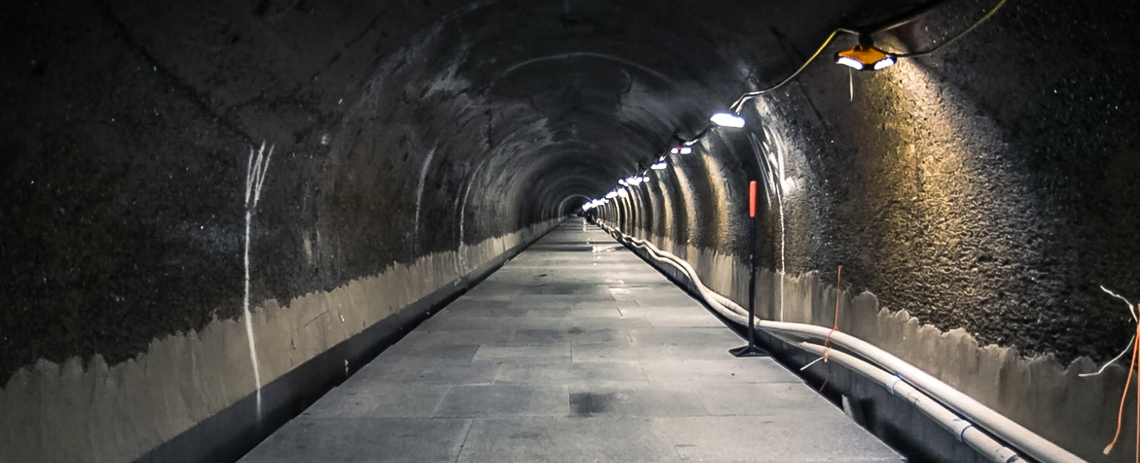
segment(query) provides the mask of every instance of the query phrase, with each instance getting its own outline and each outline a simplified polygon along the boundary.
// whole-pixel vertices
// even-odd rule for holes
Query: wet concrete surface
[[[770,358],[733,359],[726,351],[743,342],[695,301],[601,231],[575,220],[566,222],[355,374],[241,460],[246,463],[302,461],[462,461],[628,461],[651,462],[684,461],[903,461],[901,457],[848,419],[843,413]]]

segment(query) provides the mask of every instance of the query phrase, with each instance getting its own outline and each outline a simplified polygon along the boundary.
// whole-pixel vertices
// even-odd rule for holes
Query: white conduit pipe
[[[1084,460],[1038,435],[910,364],[867,342],[845,333],[810,324],[769,321],[757,318],[755,322],[756,327],[765,331],[818,340],[830,339],[833,344],[856,354],[889,373],[902,379],[920,391],[1034,459],[1046,463],[1084,463]],[[626,236],[620,232],[603,226],[617,240],[646,250],[653,256],[676,267],[684,273],[707,304],[734,322],[747,325],[747,312],[736,303],[704,286],[695,272],[687,262],[642,240]]]
[[[991,437],[968,421],[963,419],[940,404],[922,393],[898,377],[890,374],[879,368],[843,352],[832,350],[828,354],[830,361],[836,362],[882,386],[895,396],[912,405],[935,422],[955,436],[959,441],[964,443],[994,463],[1025,463],[1024,459],[1014,451]],[[828,350],[823,346],[802,342],[798,346],[821,356]]]

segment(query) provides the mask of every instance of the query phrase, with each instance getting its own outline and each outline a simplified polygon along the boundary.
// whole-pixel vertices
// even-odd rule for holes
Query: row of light
[[[628,177],[624,179],[619,180],[619,184],[623,186],[636,186],[642,183],[647,183],[651,178],[647,176],[642,176],[634,176]]]
[[[874,46],[869,35],[860,35],[859,44],[850,49],[841,51],[836,53],[836,63],[861,71],[872,70],[880,70],[894,65],[897,61],[897,55],[880,49]],[[713,115],[709,120],[718,126],[730,128],[744,128],[745,120],[737,114],[722,112]],[[629,195],[623,187],[607,193],[606,199],[597,199],[583,205],[583,210],[589,210],[604,204],[616,196],[626,197]],[[681,145],[672,147],[669,154],[680,155],[691,154],[693,150],[691,146],[696,140],[691,140]],[[621,186],[636,186],[649,180],[649,176],[634,176],[619,180]],[[652,170],[663,170],[667,168],[666,158],[663,156],[650,166]]]
[[[860,35],[859,39],[860,43],[853,48],[836,53],[836,63],[850,67],[857,70],[880,70],[894,65],[897,61],[897,55],[882,50],[874,46],[869,35]],[[729,128],[744,128],[745,120],[737,114],[725,112],[713,114],[709,120],[718,126]],[[589,210],[607,203],[607,200],[618,196],[627,197],[628,193],[622,187],[608,193],[605,199],[594,200],[584,205],[582,210]],[[691,154],[693,150],[691,146],[697,140],[691,140],[681,145],[672,147],[669,154],[680,155]],[[636,186],[649,180],[649,176],[634,176],[619,180],[621,186]],[[650,166],[652,170],[663,170],[668,167],[665,156],[662,156]]]
[[[850,67],[857,70],[880,70],[897,63],[897,56],[873,46],[868,35],[860,35],[860,44],[851,49],[841,51],[836,54],[836,63]],[[710,121],[720,127],[733,128],[745,128],[745,120],[737,114],[725,112],[719,112],[710,117]],[[605,199],[594,200],[584,205],[582,209],[587,210],[606,204],[607,200],[618,196],[627,197],[628,194],[625,189],[620,188],[608,193]],[[691,146],[696,140],[691,140],[681,145],[672,147],[669,154],[680,155],[691,154],[693,150]],[[621,186],[636,186],[649,180],[649,176],[634,176],[619,180]],[[650,166],[652,170],[663,170],[668,167],[665,156],[663,156]]]
[[[993,9],[973,25],[948,41],[927,51],[902,54],[895,54],[875,47],[870,33],[858,33],[858,45],[850,49],[840,51],[835,54],[835,63],[862,71],[878,71],[896,64],[899,57],[913,57],[928,54],[949,43],[957,40],[977,27],[996,13],[1008,0],[1001,0]],[[837,29],[812,57],[798,70],[786,79],[773,87],[745,94],[732,107],[733,113],[723,112],[714,114],[710,119],[716,126],[732,128],[744,128],[745,120],[737,114],[740,105],[748,98],[756,96],[779,87],[791,80],[830,44],[832,39],[840,32],[853,32],[845,29]],[[611,199],[618,196],[629,197],[625,188],[619,188],[608,193],[605,199],[595,199],[583,205],[582,209],[587,211],[605,204]],[[691,154],[693,150],[691,146],[702,135],[698,135],[696,139],[687,141],[670,149],[670,154],[679,155]],[[619,184],[623,187],[636,186],[650,179],[643,174],[619,180]],[[652,170],[663,170],[667,168],[666,156],[662,156],[650,166]]]
[[[637,186],[650,181],[650,177],[643,174],[627,177],[618,181],[620,187],[606,194],[604,198],[591,200],[582,206],[582,211],[588,211],[606,204],[609,200],[619,196],[624,198],[630,196],[625,187]],[[745,120],[737,115],[723,112],[714,114],[709,120],[718,126],[730,128],[744,128]],[[691,145],[695,140],[671,148],[670,154],[679,155],[687,155],[693,152]],[[666,156],[662,156],[650,166],[651,170],[664,170],[668,167]]]

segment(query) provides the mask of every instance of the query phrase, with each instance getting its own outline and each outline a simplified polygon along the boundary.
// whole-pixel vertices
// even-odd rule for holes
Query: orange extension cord
[[[1113,449],[1119,438],[1122,426],[1124,408],[1130,385],[1131,385],[1133,374],[1137,361],[1137,355],[1140,350],[1136,344],[1140,343],[1140,324],[1138,322],[1136,336],[1137,334],[1136,342],[1133,343],[1133,352],[1130,364],[1128,377],[1123,391],[1118,414],[1117,425],[1116,431],[1113,439],[1103,451],[1105,455],[1109,454]],[[1138,395],[1137,400],[1137,415],[1136,438],[1135,459],[1136,463],[1140,463],[1140,378],[1137,382]]]
[[[826,363],[828,363],[831,349],[832,334],[838,331],[838,324],[841,292],[840,288],[842,268],[840,264],[837,271],[836,298],[835,316],[832,330],[825,339],[824,346],[824,353],[822,360]],[[819,389],[819,392],[823,392],[830,380],[830,365],[828,365],[829,372],[824,381]]]

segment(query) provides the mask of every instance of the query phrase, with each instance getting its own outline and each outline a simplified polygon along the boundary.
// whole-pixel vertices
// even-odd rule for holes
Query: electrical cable
[[[984,16],[972,25],[947,41],[932,48],[927,50],[916,52],[895,54],[901,58],[911,58],[925,56],[935,52],[943,47],[953,43],[974,30],[990,18],[1008,2],[1008,0],[1000,0],[997,5]]]
[[[883,21],[870,25],[853,29],[855,34],[871,34],[878,33],[904,26],[922,17],[931,12],[936,8],[947,2],[947,0],[933,0],[920,5],[909,11]]]
[[[927,373],[867,342],[848,334],[809,324],[781,322],[760,319],[756,321],[756,328],[777,336],[818,340],[831,337],[837,348],[856,354],[864,360],[897,377],[964,418],[1037,461],[1052,463],[1081,463],[1085,461],[961,392]],[[740,305],[708,288],[700,280],[695,270],[685,261],[667,252],[658,249],[650,243],[624,234],[616,229],[599,222],[602,228],[621,243],[648,251],[648,255],[677,269],[680,275],[707,304],[723,316],[738,323],[748,324],[748,313]]]
[[[889,20],[871,30],[860,30],[852,28],[840,27],[833,31],[811,57],[806,60],[797,70],[779,83],[763,89],[745,93],[729,107],[735,114],[739,114],[744,103],[759,96],[777,89],[788,83],[796,77],[829,46],[840,33],[844,33],[856,35],[868,35],[896,28],[918,19],[931,11],[943,2],[942,0],[935,0],[905,14],[899,19]],[[953,43],[974,30],[990,18],[1008,2],[1008,0],[1000,0],[997,5],[984,16],[972,25],[947,41],[930,49],[916,52],[894,54],[900,58],[913,58],[929,55],[946,46]]]
[[[823,43],[796,71],[780,82],[770,87],[756,91],[748,92],[744,94],[730,106],[730,110],[738,114],[743,104],[749,100],[766,93],[778,89],[795,78],[828,47],[838,34],[842,32],[853,33],[852,29],[838,28],[831,33]]]

